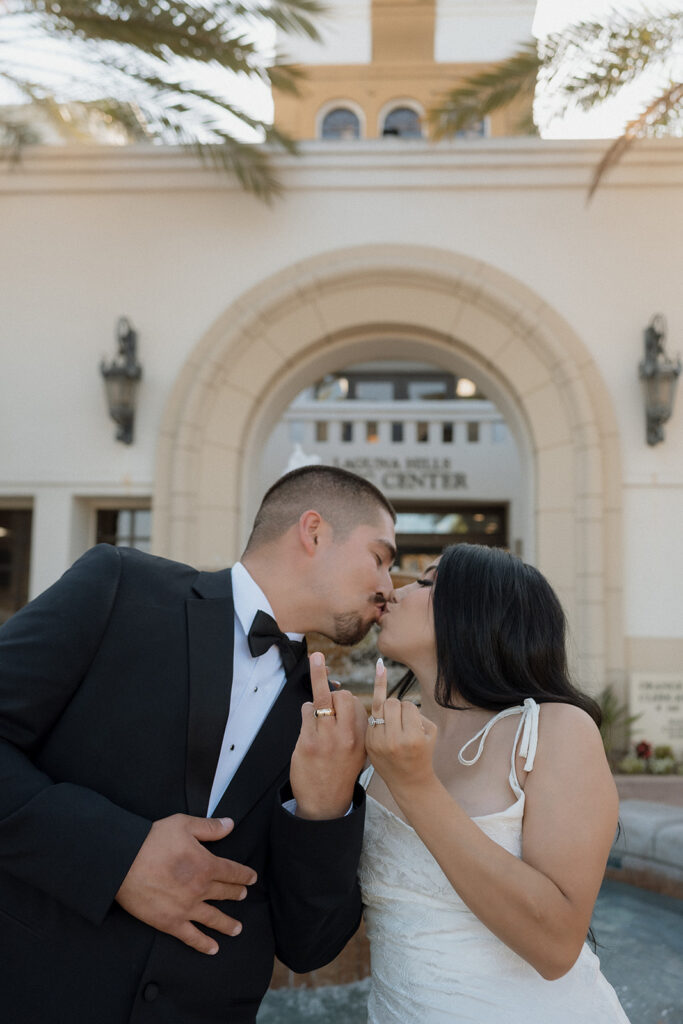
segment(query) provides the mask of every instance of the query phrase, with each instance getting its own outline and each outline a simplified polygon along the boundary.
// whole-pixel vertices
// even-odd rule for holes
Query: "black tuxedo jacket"
[[[235,830],[210,851],[254,867],[259,876],[244,902],[218,904],[244,924],[238,938],[216,935],[221,949],[215,957],[200,954],[125,913],[113,899],[154,820],[179,812],[204,816],[229,708],[234,626],[230,570],[210,574],[132,550],[100,545],[83,556],[57,583],[0,628],[0,1018],[7,1024],[242,1024],[252,1021],[270,978],[274,953],[295,971],[313,970],[335,957],[358,926],[361,908],[356,876],[364,818],[363,794],[357,786],[351,814],[326,823],[296,819],[281,807],[291,754],[299,732],[301,703],[311,697],[306,661],[291,675],[214,814],[234,818]]]

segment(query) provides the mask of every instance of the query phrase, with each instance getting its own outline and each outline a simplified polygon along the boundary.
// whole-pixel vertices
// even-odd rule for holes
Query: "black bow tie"
[[[273,618],[268,614],[262,611],[258,611],[249,630],[247,639],[251,655],[256,658],[268,651],[273,644],[277,645],[280,651],[283,665],[286,673],[290,673],[296,666],[305,653],[306,647],[305,641],[293,641],[282,632]]]

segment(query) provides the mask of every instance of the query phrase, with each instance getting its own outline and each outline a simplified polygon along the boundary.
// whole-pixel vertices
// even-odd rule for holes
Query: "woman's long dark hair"
[[[436,702],[445,708],[461,708],[465,704],[496,711],[523,703],[529,696],[539,703],[551,702],[567,703],[580,707],[600,725],[601,713],[598,703],[575,688],[569,676],[565,646],[566,624],[564,612],[554,591],[540,572],[517,557],[501,549],[460,543],[445,549],[438,564],[434,583],[433,602],[438,672],[435,693]],[[414,681],[411,674],[399,683],[398,695],[403,697]]]

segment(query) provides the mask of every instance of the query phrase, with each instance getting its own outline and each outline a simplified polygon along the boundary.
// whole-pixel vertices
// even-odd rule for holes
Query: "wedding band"
[[[370,714],[368,721],[369,725],[373,727],[377,725],[385,725],[385,718],[377,718]]]
[[[314,710],[314,718],[336,716],[335,709],[330,707],[328,708],[320,708]]]

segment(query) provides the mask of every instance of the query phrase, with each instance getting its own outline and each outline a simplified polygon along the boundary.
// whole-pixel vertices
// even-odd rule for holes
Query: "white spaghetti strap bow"
[[[488,721],[485,726],[474,735],[461,749],[458,754],[458,761],[465,766],[472,766],[480,759],[486,739],[491,729],[497,721],[509,716],[518,714],[522,715],[513,746],[512,762],[514,768],[514,758],[520,733],[522,731],[519,754],[526,759],[524,769],[528,773],[533,769],[538,737],[539,705],[531,698],[527,698],[522,705],[504,709]],[[468,747],[479,739],[479,744],[475,754],[472,758],[465,758],[464,753]]]
[[[524,700],[524,710],[522,714],[522,734],[519,749],[520,756],[525,758],[524,770],[529,773],[533,768],[538,740],[539,706],[531,697]]]

